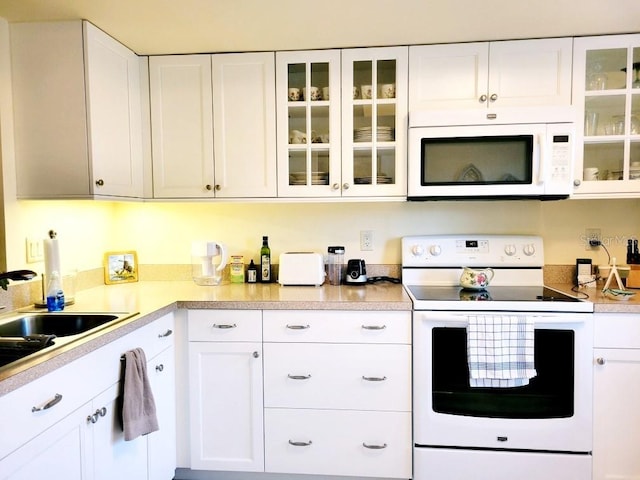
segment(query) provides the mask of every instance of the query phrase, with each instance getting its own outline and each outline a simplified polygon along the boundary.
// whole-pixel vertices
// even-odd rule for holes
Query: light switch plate
[[[44,260],[44,252],[43,243],[42,239],[36,238],[31,238],[27,237],[26,242],[26,259],[27,263],[33,263],[40,262]]]

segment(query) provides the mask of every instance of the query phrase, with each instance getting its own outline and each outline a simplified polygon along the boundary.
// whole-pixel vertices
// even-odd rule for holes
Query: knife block
[[[626,288],[640,288],[640,265],[635,265],[631,264],[630,267],[630,271],[628,276],[626,280]]]

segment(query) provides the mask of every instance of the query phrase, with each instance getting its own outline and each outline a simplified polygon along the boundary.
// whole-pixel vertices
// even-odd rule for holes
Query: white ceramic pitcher
[[[480,290],[487,287],[494,276],[494,272],[492,268],[488,268],[477,270],[467,267],[463,267],[463,271],[460,280],[460,285],[466,289]]]

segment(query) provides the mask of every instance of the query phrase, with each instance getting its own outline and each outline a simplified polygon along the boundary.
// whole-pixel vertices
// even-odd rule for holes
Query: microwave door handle
[[[540,134],[536,136],[537,146],[536,144],[537,150],[537,184],[541,186],[544,182],[544,168],[545,162],[543,150],[543,145],[545,144],[544,139],[544,135]]]

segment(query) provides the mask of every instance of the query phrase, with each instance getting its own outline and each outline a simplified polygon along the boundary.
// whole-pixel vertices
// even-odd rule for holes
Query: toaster
[[[319,286],[323,284],[325,277],[325,272],[323,255],[319,253],[309,252],[286,252],[279,255],[279,266],[278,283],[282,285],[310,285]]]

